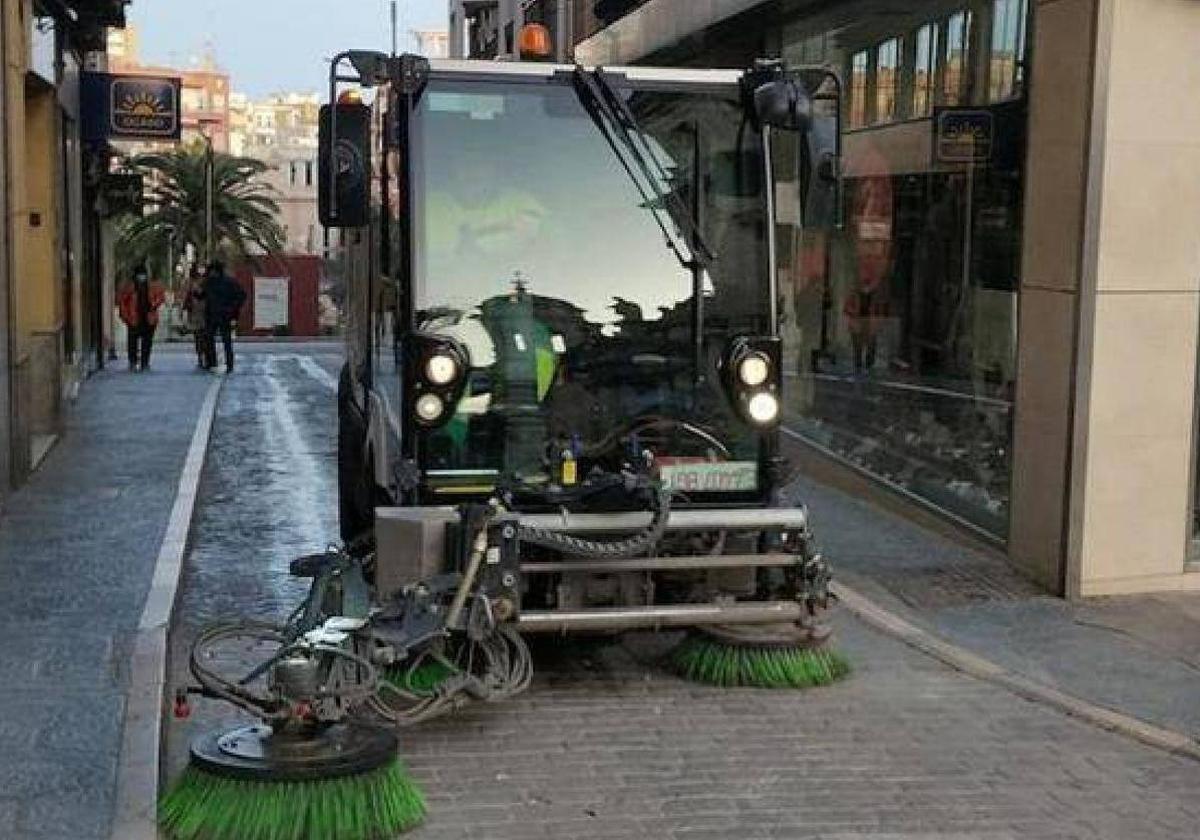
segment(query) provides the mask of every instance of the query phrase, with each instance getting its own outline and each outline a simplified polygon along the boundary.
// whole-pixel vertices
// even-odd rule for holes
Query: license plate
[[[752,461],[716,462],[688,462],[664,463],[660,462],[660,477],[667,488],[681,492],[744,492],[757,490],[758,464]]]

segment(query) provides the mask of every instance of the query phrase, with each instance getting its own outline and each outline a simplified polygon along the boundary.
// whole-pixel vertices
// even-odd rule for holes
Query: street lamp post
[[[167,225],[165,228],[167,235],[167,270],[166,285],[172,297],[172,302],[174,306],[176,298],[175,277],[175,261],[174,244],[177,228],[173,225]],[[168,326],[173,320],[171,308],[168,308]]]
[[[177,229],[174,225],[167,225],[165,229],[167,233],[167,286],[174,292],[175,281],[175,265],[174,242]]]
[[[214,194],[215,165],[213,141],[212,136],[203,129],[219,121],[201,119],[199,123],[200,127],[200,135],[204,140],[206,148],[205,171],[205,264],[211,262],[213,258]]]
[[[206,264],[212,261],[213,255],[213,198],[214,160],[212,138],[207,134],[202,134],[206,143],[206,161],[205,165],[206,181],[205,237],[205,260]]]

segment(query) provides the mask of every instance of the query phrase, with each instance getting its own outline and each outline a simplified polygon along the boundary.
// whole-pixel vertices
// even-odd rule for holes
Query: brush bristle
[[[458,673],[454,668],[437,659],[426,659],[414,667],[407,664],[397,665],[389,668],[385,673],[385,679],[400,688],[417,695],[430,695],[447,678]]]
[[[426,808],[423,795],[398,760],[371,772],[327,780],[272,783],[224,778],[190,765],[159,803],[159,823],[172,840],[384,840],[416,826],[424,819]]]
[[[722,643],[704,635],[691,634],[672,653],[671,660],[676,670],[685,678],[724,687],[805,688],[827,685],[850,673],[849,663],[839,653],[823,648],[760,646],[738,646]]]

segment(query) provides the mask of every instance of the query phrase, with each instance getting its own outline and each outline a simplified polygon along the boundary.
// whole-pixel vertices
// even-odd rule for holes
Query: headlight
[[[427,380],[432,384],[438,386],[444,386],[453,382],[459,375],[459,363],[454,357],[446,353],[439,352],[432,355],[425,361],[424,373]]]
[[[738,363],[737,372],[740,382],[744,385],[750,387],[757,387],[766,382],[770,373],[770,363],[768,357],[762,353],[755,352],[746,356]]]
[[[417,400],[415,406],[415,410],[419,419],[427,423],[432,423],[439,419],[445,410],[445,404],[440,396],[434,394],[428,393],[420,396]]]
[[[754,422],[764,425],[771,424],[779,415],[779,401],[772,393],[760,392],[751,397],[747,405],[747,412]]]

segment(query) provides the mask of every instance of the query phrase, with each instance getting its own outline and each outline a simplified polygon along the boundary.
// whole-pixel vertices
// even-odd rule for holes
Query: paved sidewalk
[[[133,376],[120,367],[96,375],[83,386],[78,402],[69,410],[68,431],[27,486],[13,497],[0,520],[0,758],[0,838],[107,838],[112,818],[131,636],[137,625],[196,420],[212,377],[195,372],[191,353],[157,352],[152,372]]]
[[[1200,592],[1091,599],[1074,603],[1047,596],[999,556],[958,543],[829,486],[800,477],[790,488],[794,498],[809,505],[818,539],[833,564],[836,577],[868,597],[939,636],[1012,671],[1089,702],[1200,739]]]

